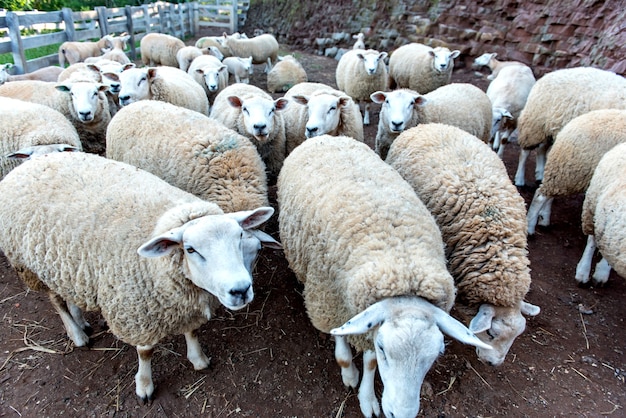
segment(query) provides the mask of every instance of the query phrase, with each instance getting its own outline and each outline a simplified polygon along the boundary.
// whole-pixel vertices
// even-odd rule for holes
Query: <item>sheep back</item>
[[[337,65],[336,72],[336,82],[338,89],[343,91],[355,100],[370,102],[370,95],[375,92],[380,90],[385,91],[388,87],[388,74],[386,66],[382,58],[379,60],[376,74],[372,75],[368,75],[362,60],[358,56],[359,54],[366,55],[376,55],[380,54],[377,50],[349,50],[341,57]]]
[[[280,210],[279,219],[281,241],[290,267],[305,286],[303,294],[308,315],[316,328],[327,333],[333,328],[339,326],[372,304],[384,298],[402,295],[420,295],[443,309],[449,310],[454,302],[455,292],[452,279],[446,268],[443,246],[440,233],[432,217],[410,186],[366,145],[351,138],[324,135],[307,140],[287,157],[278,179],[277,197]],[[352,336],[351,343],[359,350],[371,349],[371,344],[362,337]]]
[[[254,146],[248,139],[225,127],[220,123],[196,112],[163,102],[146,100],[133,103],[121,109],[111,122],[107,131],[107,157],[139,167],[156,175],[171,184],[201,198],[218,204],[224,212],[251,210],[261,206],[269,206],[267,194],[267,182],[264,165]],[[155,124],[154,118],[160,119]]]
[[[446,71],[441,72],[434,70],[433,57],[431,54],[433,48],[424,44],[416,43],[409,43],[398,48],[392,53],[389,59],[389,76],[391,80],[391,85],[400,88],[406,88],[417,91],[421,94],[426,94],[442,86],[449,84],[451,80],[453,65]]]
[[[277,62],[275,66],[267,73],[267,89],[270,93],[285,92],[298,83],[308,82],[308,78],[306,72],[300,63],[293,56],[285,56]]]
[[[226,36],[224,42],[224,46],[230,51],[231,55],[243,58],[252,57],[253,64],[264,64],[270,59],[272,63],[276,63],[278,56],[279,45],[275,37],[270,34],[262,34],[252,38],[237,38],[232,36]]]
[[[454,278],[457,286],[459,300],[475,305],[486,302],[498,306],[517,307],[528,291],[531,282],[526,237],[526,209],[524,200],[510,180],[502,160],[483,142],[459,128],[441,124],[425,124],[405,131],[399,135],[391,146],[386,162],[408,181],[437,221],[445,244],[449,270]]]
[[[171,35],[160,33],[148,33],[140,40],[140,46],[141,60],[145,66],[156,66],[161,65],[173,67],[178,67],[177,52],[186,45],[183,41]]]
[[[154,70],[154,75],[150,83],[150,89],[151,95],[150,99],[162,101],[186,108],[207,115],[209,114],[209,102],[203,88],[187,73],[177,68],[167,67],[156,67]]]

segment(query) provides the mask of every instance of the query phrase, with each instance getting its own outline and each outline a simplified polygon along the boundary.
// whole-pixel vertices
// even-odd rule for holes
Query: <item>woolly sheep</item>
[[[140,40],[140,50],[142,63],[146,66],[169,66],[178,68],[177,53],[181,48],[186,47],[183,41],[171,35],[160,33],[148,33]]]
[[[199,38],[196,42],[195,46],[201,49],[205,48],[209,48],[213,47],[218,49],[222,56],[221,58],[216,55],[221,60],[227,57],[232,56],[232,54],[229,49],[224,46],[224,36],[207,36]]]
[[[27,80],[11,82],[0,86],[0,96],[11,97],[17,99],[46,105],[60,112],[73,124],[79,135],[84,151],[104,155],[106,128],[111,118],[107,99],[105,93],[107,86],[103,84],[91,81],[83,81],[79,79],[70,79],[64,82],[54,83],[32,80]]]
[[[447,314],[454,301],[455,291],[452,278],[447,270],[441,235],[432,217],[407,183],[366,145],[351,138],[324,135],[306,141],[288,156],[279,177],[277,190],[280,236],[289,265],[304,286],[303,296],[309,319],[318,330],[335,336],[335,357],[342,370],[343,384],[356,388],[359,382],[359,374],[352,360],[352,354],[348,341],[359,351],[363,351],[363,375],[358,396],[363,416],[381,415],[374,388],[374,377],[378,364],[383,385],[382,408],[387,417],[415,417],[419,410],[421,386],[424,376],[438,356],[444,351],[443,332],[468,344],[488,347]]]
[[[576,281],[583,284],[588,282],[595,249],[599,250],[602,258],[596,265],[593,278],[596,283],[603,284],[607,282],[612,268],[622,277],[626,277],[626,143],[622,143],[607,151],[598,164],[591,179],[583,205],[583,209],[581,217],[583,233],[588,235],[587,245],[577,266],[576,273]]]
[[[0,179],[25,159],[38,154],[54,151],[82,151],[81,143],[75,128],[61,113],[47,106],[23,101],[6,97],[0,97]]]
[[[494,349],[477,348],[479,359],[493,365],[501,365],[515,338],[524,331],[526,320],[522,314],[537,315],[540,308],[523,301],[531,284],[525,225],[525,202],[509,178],[502,160],[483,142],[474,136],[458,128],[442,124],[422,124],[400,134],[391,147],[386,160],[414,189],[418,196],[435,218],[445,245],[449,271],[454,278],[458,290],[457,300],[473,307],[480,305],[468,328]]]
[[[434,48],[418,43],[412,43],[401,46],[391,54],[389,61],[389,70],[390,86],[392,89],[399,88],[408,88],[422,94],[426,94],[440,87],[450,83],[452,74],[454,67],[454,59],[460,55],[460,51],[456,50],[451,51],[445,47],[438,47]]]
[[[177,68],[165,66],[160,67],[130,68],[119,74],[121,85],[119,96],[120,105],[124,106],[137,101],[146,99],[163,101],[208,115],[209,109],[209,102],[203,88],[187,73]]]
[[[137,395],[145,402],[154,396],[150,358],[158,341],[176,333],[184,333],[187,344],[187,356],[197,371],[208,367],[210,359],[203,353],[195,331],[210,318],[220,303],[229,309],[241,309],[253,300],[252,278],[244,263],[245,253],[257,250],[241,246],[243,233],[266,221],[273,213],[272,207],[262,207],[255,210],[225,214],[217,206],[178,189],[153,175],[129,165],[84,153],[57,153],[29,160],[10,172],[0,183],[0,247],[18,273],[32,289],[45,290],[64,323],[68,335],[76,346],[85,346],[89,340],[84,330],[89,326],[82,315],[82,310],[99,311],[113,334],[123,341],[136,347],[139,366],[135,378]]]
[[[489,85],[486,93],[491,101],[492,107],[493,120],[491,132],[491,140],[493,148],[502,159],[504,155],[504,150],[509,139],[517,127],[517,121],[522,110],[525,104],[529,93],[536,81],[531,69],[527,65],[520,64],[507,66],[500,71],[498,76],[494,78]]]
[[[279,45],[275,37],[270,34],[264,34],[251,38],[238,38],[235,36],[229,36],[224,33],[224,46],[230,51],[233,56],[244,58],[252,56],[252,60],[253,64],[266,64],[265,69],[266,73],[270,71],[277,60],[278,55]]]
[[[85,59],[84,62],[89,63],[96,63],[103,59],[114,61],[119,63],[123,65],[131,63],[131,61],[125,52],[130,35],[123,36],[112,38],[111,48],[107,50],[104,50],[102,55],[98,57],[90,57]]]
[[[286,135],[282,111],[287,107],[289,100],[281,98],[275,100],[267,93],[255,86],[241,83],[236,83],[225,88],[217,95],[210,113],[210,117],[222,123],[227,127],[250,139],[257,149],[268,169],[271,181],[277,176],[282,166],[285,157]]]
[[[500,61],[496,59],[497,53],[485,53],[478,57],[474,61],[473,66],[478,67],[488,66],[491,70],[491,74],[486,78],[489,80],[494,80],[498,75],[501,70],[506,67],[512,65],[520,65],[524,66],[526,65],[518,61]]]
[[[62,71],[58,76],[57,82],[65,82],[71,79],[76,79],[89,80],[95,82],[101,82],[102,79],[100,69],[95,63],[78,62],[70,65],[64,69]]]
[[[103,50],[110,50],[113,46],[113,36],[109,35],[105,35],[99,40],[95,42],[89,41],[84,41],[80,42],[76,41],[68,41],[64,42],[59,46],[58,55],[58,59],[60,67],[65,67],[66,61],[69,65],[84,61],[87,57],[96,57],[102,55]]]
[[[267,75],[267,88],[270,93],[277,93],[285,92],[298,83],[308,82],[308,78],[305,70],[297,59],[291,55],[285,55],[287,56],[278,57],[278,62]]]
[[[430,123],[443,123],[461,128],[488,143],[491,131],[492,115],[491,102],[485,93],[479,88],[467,83],[453,83],[441,87],[425,95],[420,95],[416,91],[408,89],[400,89],[387,93],[379,91],[371,95],[372,101],[382,104],[375,144],[375,152],[385,159],[390,146],[400,133],[419,124]]]
[[[6,82],[25,80],[37,80],[51,82],[57,81],[59,75],[63,70],[63,68],[56,66],[47,66],[25,74],[12,75],[8,72],[14,65],[10,63],[0,64],[0,86]]]
[[[244,83],[249,84],[249,80],[250,76],[253,72],[252,58],[251,56],[247,58],[235,57],[227,57],[222,60],[223,64],[227,66],[228,74],[231,75],[235,83]]]
[[[227,66],[220,61],[215,57],[211,55],[202,55],[193,60],[187,71],[190,76],[202,87],[209,102],[212,103],[219,92],[228,86],[228,71]]]
[[[304,82],[297,84],[286,92],[284,98],[289,99],[291,103],[283,112],[286,132],[286,154],[292,153],[293,149],[309,138],[326,134],[334,136],[348,136],[362,142],[364,141],[363,125],[359,108],[350,97],[343,92],[321,83]]]
[[[542,181],[548,148],[560,130],[570,121],[576,117],[593,110],[612,108],[626,109],[626,79],[612,72],[589,67],[578,67],[556,70],[545,75],[538,80],[530,91],[526,104],[520,115],[518,122],[518,142],[521,149],[518,166],[515,176],[515,185],[520,186],[525,186],[525,164],[531,150],[536,148],[536,164],[535,177],[537,181]]]
[[[148,100],[134,103],[123,108],[109,125],[107,132],[107,157],[136,166],[152,173],[181,189],[218,204],[225,213],[253,209],[260,206],[268,206],[267,183],[264,165],[254,145],[247,139],[205,115],[163,102]],[[184,139],[179,135],[184,131]]]
[[[352,38],[356,40],[354,44],[352,49],[365,49],[364,36],[364,34],[360,32],[360,33],[357,34],[352,36]]]
[[[178,66],[181,70],[187,72],[188,68],[195,58],[203,55],[203,51],[201,49],[194,46],[186,46],[180,49],[179,49],[176,55]]]
[[[387,52],[380,52],[371,49],[369,50],[351,50],[345,53],[339,60],[336,70],[336,82],[338,89],[344,91],[360,106],[360,102],[365,102],[363,121],[363,125],[369,125],[370,121],[369,113],[371,100],[370,95],[379,90],[387,90],[388,77],[387,68],[383,60],[387,57]]]
[[[552,204],[555,197],[572,195],[586,192],[596,167],[602,156],[616,145],[626,141],[626,110],[614,109],[603,109],[586,113],[571,120],[557,135],[546,162],[543,182],[535,192],[533,199],[528,209],[527,220],[528,234],[533,236],[537,224],[547,227],[550,223],[550,219]]]

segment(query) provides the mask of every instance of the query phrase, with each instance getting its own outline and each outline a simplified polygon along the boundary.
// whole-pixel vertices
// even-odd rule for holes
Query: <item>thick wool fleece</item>
[[[215,297],[194,285],[185,276],[185,266],[181,265],[182,249],[159,258],[145,258],[137,255],[137,249],[151,237],[196,218],[223,213],[216,204],[207,202],[174,187],[153,175],[130,165],[83,153],[55,153],[27,161],[8,174],[0,184],[0,247],[14,267],[31,278],[36,274],[43,283],[66,300],[85,310],[99,310],[113,333],[124,342],[134,345],[152,345],[168,335],[191,331],[207,321],[204,311],[217,307],[219,303]]]
[[[351,138],[324,135],[306,140],[287,157],[278,180],[278,192],[280,236],[290,267],[305,286],[304,295],[307,312],[314,326],[322,332],[328,332],[379,300],[399,295],[419,295],[445,310],[451,309],[455,296],[453,280],[446,268],[441,235],[432,217],[407,183],[366,145]],[[371,349],[371,342],[364,337],[353,337],[350,342],[359,350]]]
[[[440,229],[446,248],[450,271],[457,286],[459,299],[471,305],[489,303],[497,306],[516,307],[527,293],[531,282],[526,237],[526,210],[524,200],[511,182],[501,159],[483,142],[459,128],[441,124],[424,124],[406,131],[399,135],[392,145],[386,161],[407,180],[435,218]]]
[[[261,206],[268,206],[267,183],[264,164],[255,147],[248,139],[200,113],[159,101],[143,100],[126,106],[120,110],[109,126],[107,133],[107,157],[139,167],[156,175],[174,186],[219,205],[224,212],[251,210]]]

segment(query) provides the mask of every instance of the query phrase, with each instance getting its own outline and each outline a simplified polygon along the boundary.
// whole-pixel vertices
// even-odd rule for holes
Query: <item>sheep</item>
[[[140,40],[140,50],[142,63],[146,66],[169,66],[178,68],[177,53],[180,49],[186,47],[183,41],[171,35],[160,33],[148,33]]]
[[[65,82],[71,79],[79,78],[83,80],[89,80],[95,82],[102,82],[102,77],[99,66],[94,63],[77,62],[79,63],[72,64],[62,70],[59,74],[57,80],[59,82]]]
[[[451,51],[445,47],[438,47],[434,48],[418,43],[412,43],[401,46],[391,54],[389,61],[389,72],[390,86],[392,89],[399,88],[408,88],[422,94],[426,94],[442,86],[450,83],[452,74],[454,67],[454,59],[460,55],[460,50],[455,50]]]
[[[282,112],[289,103],[288,99],[280,98],[275,100],[267,93],[255,86],[241,83],[237,83],[227,87],[218,93],[211,109],[210,117],[222,123],[227,127],[250,139],[257,149],[269,171],[269,182],[272,183],[282,167],[285,156],[286,137],[285,128]]]
[[[228,71],[227,66],[220,61],[215,57],[211,55],[202,55],[193,60],[187,71],[190,76],[201,86],[209,102],[212,103],[219,92],[228,86]]]
[[[352,35],[352,38],[356,40],[354,44],[352,49],[362,49],[362,50],[366,49],[364,41],[364,34],[360,32],[361,33],[355,34],[357,35]]]
[[[507,66],[514,65],[519,65],[526,66],[525,64],[518,61],[500,61],[496,59],[497,53],[485,53],[475,59],[473,63],[473,67],[480,67],[487,66],[491,69],[491,74],[487,76],[487,80],[494,80],[498,75],[501,70]]]
[[[378,90],[387,90],[388,77],[387,68],[383,60],[387,57],[387,52],[380,52],[371,49],[369,50],[351,50],[345,53],[340,59],[336,68],[336,82],[338,89],[347,93],[360,106],[360,102],[365,102],[363,121],[363,125],[369,125],[370,121],[370,104],[371,100],[370,95]]]
[[[139,100],[156,100],[163,101],[208,115],[209,109],[209,102],[203,88],[187,73],[177,68],[166,66],[159,67],[130,68],[119,74],[121,87],[119,95],[120,106],[124,106]]]
[[[536,81],[532,71],[528,66],[521,64],[516,65],[510,65],[502,69],[489,85],[486,93],[491,101],[492,106],[493,122],[491,132],[491,139],[493,148],[497,151],[498,155],[503,159],[505,147],[509,139],[517,127],[517,121],[526,101],[531,89]]]
[[[227,66],[228,73],[230,78],[230,74],[236,83],[244,83],[249,84],[249,80],[250,76],[253,72],[252,58],[251,56],[247,58],[235,57],[227,57],[223,59],[222,63]]]
[[[293,55],[286,55],[278,58],[278,62],[267,75],[267,89],[270,93],[285,92],[298,83],[308,82],[308,78],[305,70],[299,61]]]
[[[269,205],[265,167],[254,145],[247,139],[205,115],[163,102],[148,100],[134,103],[123,108],[108,126],[106,157],[136,166],[152,173],[181,189],[218,204],[224,212],[234,212]],[[184,131],[184,138],[179,137]]]
[[[98,57],[90,57],[85,59],[84,62],[89,63],[96,63],[103,59],[114,61],[119,63],[123,65],[131,63],[131,61],[125,52],[130,35],[126,35],[113,38],[112,41],[111,48],[107,50],[103,50],[103,54]]]
[[[349,136],[363,143],[364,139],[363,125],[359,108],[350,97],[343,92],[321,83],[304,82],[297,84],[285,93],[284,98],[289,99],[291,103],[283,112],[286,132],[286,155],[290,154],[293,149],[309,138],[326,134],[334,136]]]
[[[385,161],[409,183],[434,217],[442,235],[450,272],[454,278],[458,293],[456,302],[463,302],[471,307],[480,306],[469,327],[482,341],[492,346],[492,349],[477,348],[478,358],[492,365],[501,365],[516,337],[524,331],[526,321],[523,314],[536,316],[540,308],[523,300],[529,290],[531,282],[525,225],[526,208],[524,200],[510,180],[502,160],[483,142],[474,136],[454,126],[433,123],[419,125],[400,134],[391,147]]]
[[[441,87],[427,94],[421,95],[414,90],[406,89],[400,89],[390,92],[376,92],[371,95],[372,101],[382,104],[375,144],[375,150],[384,160],[393,141],[402,132],[419,124],[430,123],[443,123],[461,128],[488,143],[491,131],[492,115],[491,102],[485,93],[478,87],[465,83],[453,83]]]
[[[5,64],[0,64],[0,86],[6,82],[25,80],[37,80],[51,82],[57,81],[59,75],[63,70],[63,68],[56,66],[47,66],[25,74],[11,75],[8,70],[14,66],[10,62]]]
[[[106,128],[111,118],[107,99],[104,92],[109,88],[103,84],[80,78],[71,78],[63,82],[54,83],[32,80],[15,81],[0,86],[0,96],[11,97],[17,99],[46,105],[62,113],[75,127],[79,135],[83,150],[90,153],[104,154]]]
[[[211,55],[216,57],[217,58],[221,61],[226,57],[224,55],[218,47],[214,46],[208,46],[203,52],[203,54]]]
[[[90,341],[84,330],[89,326],[82,315],[83,310],[100,312],[112,333],[121,340],[136,347],[139,366],[135,379],[137,396],[145,402],[153,398],[154,390],[151,368],[151,359],[156,343],[172,334],[184,333],[187,344],[187,356],[196,370],[207,368],[210,361],[199,344],[196,330],[210,319],[220,303],[230,310],[242,309],[253,300],[252,278],[243,260],[256,255],[256,247],[249,247],[243,232],[252,230],[272,216],[272,207],[262,207],[254,210],[224,214],[217,205],[184,192],[149,173],[126,164],[87,153],[55,153],[27,161],[10,172],[0,183],[0,247],[18,274],[32,289],[45,291],[62,320],[68,335],[76,346],[84,346]]]
[[[275,37],[270,34],[264,34],[251,38],[238,38],[232,35],[230,36],[224,33],[223,45],[230,51],[231,55],[243,58],[252,56],[252,60],[253,64],[265,64],[265,73],[269,72],[276,61],[278,56],[279,45]]]
[[[588,282],[595,249],[599,249],[602,259],[597,263],[593,276],[594,282],[602,285],[608,281],[611,269],[615,270],[620,276],[626,278],[626,210],[626,143],[622,143],[607,151],[598,164],[591,179],[583,205],[581,217],[583,233],[588,236],[587,244],[576,270],[576,280],[580,285]]]
[[[221,53],[222,57],[216,56],[222,60],[227,57],[233,56],[229,49],[224,46],[224,36],[206,36],[200,38],[196,41],[195,46],[201,49],[206,48],[216,48]]]
[[[521,149],[518,166],[514,179],[517,186],[525,186],[525,164],[531,150],[536,148],[536,161],[535,178],[538,182],[543,180],[547,152],[558,132],[570,121],[574,118],[590,111],[609,108],[626,109],[626,79],[612,72],[589,67],[578,67],[556,70],[541,77],[533,86],[518,121],[518,142]]]
[[[179,49],[176,55],[177,60],[178,64],[178,68],[186,72],[193,61],[196,58],[203,55],[203,51],[201,49],[194,46],[186,46],[180,49]]]
[[[546,162],[543,182],[535,192],[527,214],[528,235],[533,235],[537,224],[544,226],[550,225],[550,219],[552,204],[555,197],[572,195],[586,192],[596,167],[602,156],[616,145],[626,141],[626,110],[614,109],[603,109],[586,113],[571,120],[557,135]]]
[[[469,344],[489,348],[447,313],[453,305],[455,293],[452,277],[447,271],[441,235],[432,217],[407,183],[366,145],[351,138],[324,135],[307,140],[288,156],[278,179],[277,194],[280,238],[290,267],[304,286],[303,296],[308,316],[318,330],[335,336],[335,357],[342,370],[343,384],[356,388],[359,382],[359,374],[352,360],[352,354],[348,341],[359,351],[363,351],[363,375],[358,396],[362,413],[367,417],[381,413],[374,389],[374,377],[378,363],[383,384],[382,408],[386,417],[415,417],[419,410],[421,386],[424,376],[444,347],[442,332]]]
[[[43,153],[57,151],[81,151],[82,147],[76,130],[66,117],[59,112],[47,106],[23,101],[7,97],[0,97],[0,180],[24,159]]]
[[[75,41],[68,41],[64,42],[59,46],[58,55],[58,59],[60,67],[64,68],[66,61],[69,65],[84,61],[87,57],[96,57],[102,55],[103,51],[112,49],[114,36],[106,35],[96,42],[88,41],[79,42]]]

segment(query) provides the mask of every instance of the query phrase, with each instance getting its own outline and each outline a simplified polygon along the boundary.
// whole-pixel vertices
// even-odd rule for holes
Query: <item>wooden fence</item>
[[[230,33],[236,32],[245,22],[249,1],[226,0],[213,0],[211,1],[198,1],[176,4],[159,2],[138,6],[127,6],[123,8],[111,8],[99,7],[92,11],[82,12],[75,12],[68,8],[53,12],[7,12],[5,16],[0,16],[0,31],[8,33],[8,37],[0,38],[0,53],[12,53],[14,64],[12,73],[21,74],[59,63],[57,53],[26,61],[25,50],[50,45],[60,44],[66,41],[82,41],[98,39],[107,34],[126,33],[130,36],[128,52],[132,60],[137,59],[136,44],[149,32],[167,33],[183,39],[189,36],[194,36],[200,27],[219,27]],[[39,33],[29,36],[21,36],[24,28],[48,33]],[[50,29],[44,32],[40,29]]]

